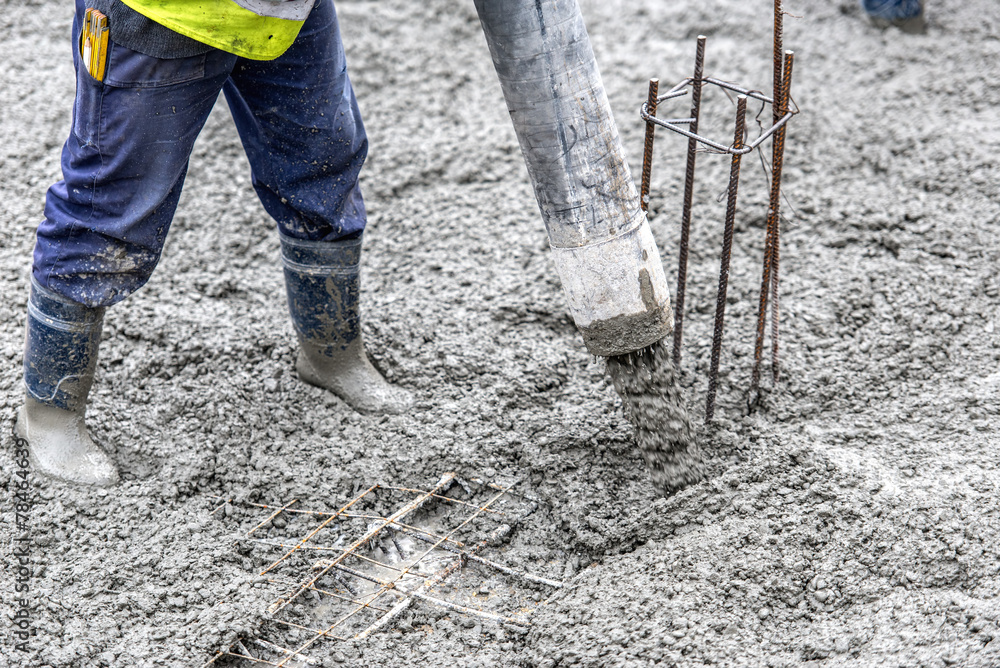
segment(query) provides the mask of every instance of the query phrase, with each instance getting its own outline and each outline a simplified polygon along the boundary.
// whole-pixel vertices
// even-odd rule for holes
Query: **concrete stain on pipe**
[[[622,355],[652,345],[672,332],[673,321],[667,285],[659,255],[628,167],[577,0],[474,0],[532,183],[571,314],[590,352],[602,356]]]

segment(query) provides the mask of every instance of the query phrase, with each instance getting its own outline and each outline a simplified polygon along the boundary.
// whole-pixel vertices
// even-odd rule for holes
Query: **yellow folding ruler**
[[[109,36],[108,19],[104,14],[94,8],[88,8],[85,14],[81,38],[81,51],[82,61],[89,74],[97,81],[103,81],[105,74]]]

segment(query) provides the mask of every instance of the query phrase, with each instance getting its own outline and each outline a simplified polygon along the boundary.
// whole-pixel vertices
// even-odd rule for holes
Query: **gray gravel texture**
[[[286,316],[277,235],[251,191],[248,167],[223,102],[198,141],[185,191],[160,267],[149,285],[108,315],[90,411],[92,430],[121,464],[124,482],[111,491],[72,488],[43,479],[33,479],[33,637],[29,656],[11,649],[13,477],[3,475],[0,666],[199,666],[220,646],[257,628],[272,591],[251,577],[262,555],[237,550],[235,525],[208,496],[329,506],[375,481],[427,486],[446,470],[507,480],[522,476],[547,509],[494,556],[560,571],[568,586],[539,602],[532,629],[522,635],[416,605],[390,630],[363,644],[326,645],[326,665],[571,666],[1000,666],[1000,449],[997,436],[1000,383],[1000,293],[996,167],[1000,11],[993,0],[929,4],[927,35],[871,28],[852,1],[787,2],[786,47],[797,50],[793,98],[803,112],[789,128],[782,274],[783,380],[752,415],[745,410],[768,187],[757,160],[746,159],[737,223],[716,427],[698,426],[708,477],[670,498],[656,498],[603,363],[589,357],[567,314],[525,171],[472,3],[341,0],[339,6],[351,70],[373,143],[364,181],[371,217],[363,268],[365,335],[374,361],[390,379],[418,393],[418,407],[407,416],[368,419],[294,376],[294,334]],[[21,400],[20,369],[30,253],[46,187],[59,177],[59,149],[69,129],[73,81],[68,40],[72,3],[32,0],[3,7],[4,67],[0,68],[0,361],[0,470],[14,471],[9,425]],[[635,174],[643,135],[636,113],[650,75],[669,83],[688,76],[697,33],[709,35],[706,73],[766,90],[770,84],[770,3],[726,0],[585,0],[582,7]],[[705,153],[700,158],[681,384],[696,424],[703,413],[728,161]],[[658,135],[651,221],[669,273],[674,273],[685,140]],[[702,130],[729,137],[733,105],[718,93],[706,103]]]

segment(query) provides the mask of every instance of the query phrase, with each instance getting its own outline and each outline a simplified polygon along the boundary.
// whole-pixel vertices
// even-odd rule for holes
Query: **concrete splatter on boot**
[[[294,239],[281,235],[283,265],[290,313],[300,346],[296,368],[301,379],[313,385],[328,389],[359,412],[367,414],[398,414],[406,411],[413,403],[412,395],[408,391],[388,383],[368,359],[363,343],[360,318],[360,270],[361,238],[334,242],[317,242]]]
[[[85,423],[85,408],[95,371],[105,308],[90,308],[68,300],[40,286],[33,278],[29,300],[24,365],[25,403],[18,415],[17,434],[27,441],[31,464],[41,473],[73,483],[103,486],[115,485],[119,479],[117,470],[110,458],[92,439]]]

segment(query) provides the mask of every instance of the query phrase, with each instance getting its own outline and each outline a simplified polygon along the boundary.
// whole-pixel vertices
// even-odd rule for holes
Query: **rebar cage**
[[[679,249],[678,276],[675,304],[672,360],[675,367],[680,368],[691,217],[697,147],[698,143],[731,157],[731,163],[724,231],[705,417],[706,423],[712,422],[715,407],[734,224],[742,156],[759,149],[768,139],[772,139],[771,180],[761,287],[750,389],[747,395],[748,409],[760,401],[760,375],[766,315],[770,306],[772,351],[771,366],[773,381],[777,383],[779,376],[779,284],[781,179],[787,122],[800,110],[791,102],[790,91],[794,53],[782,50],[783,13],[780,0],[774,0],[773,93],[771,97],[724,80],[703,76],[706,36],[698,36],[693,76],[683,80],[663,95],[659,95],[659,79],[650,79],[647,99],[640,108],[640,116],[646,124],[643,167],[640,193],[643,210],[648,209],[655,128],[661,127],[687,137],[688,142]],[[732,144],[714,140],[698,132],[702,90],[706,84],[737,93],[735,131]],[[772,107],[772,123],[751,142],[746,143],[746,108],[748,99],[756,100]],[[681,118],[661,118],[657,116],[659,104],[688,94],[690,88],[692,102],[689,116]]]

